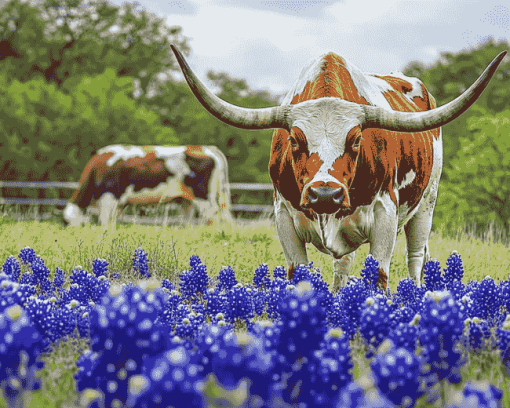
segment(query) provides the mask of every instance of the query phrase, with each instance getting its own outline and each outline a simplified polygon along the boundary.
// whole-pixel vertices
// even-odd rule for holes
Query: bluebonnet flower
[[[230,330],[218,330],[213,334],[215,337],[215,343],[207,349],[207,355],[211,362],[212,372],[216,375],[218,382],[228,389],[236,388],[241,379],[246,378],[250,380],[250,394],[258,396],[265,400],[270,395],[273,382],[272,376],[274,364],[274,353],[268,351],[264,345],[263,338],[257,337],[248,333],[235,333]]]
[[[281,331],[279,344],[277,348],[280,354],[286,357],[289,364],[293,364],[295,360],[311,354],[318,346],[327,330],[326,311],[320,304],[320,299],[312,288],[308,282],[301,282],[296,289],[289,291],[285,297],[281,300],[280,309],[280,320],[277,324]]]
[[[238,283],[235,277],[235,273],[232,267],[228,266],[224,266],[220,271],[217,279],[218,283],[218,289],[224,291],[228,291],[232,288]]]
[[[286,279],[287,273],[284,267],[282,266],[277,266],[273,271],[273,275],[274,279]]]
[[[466,319],[464,323],[465,327],[464,331],[465,341],[465,346],[470,352],[474,353],[478,353],[483,350],[484,350],[487,343],[491,336],[489,325],[488,326],[487,322],[477,317],[471,318]]]
[[[396,348],[404,348],[408,350],[412,353],[414,353],[416,348],[416,341],[418,337],[419,329],[418,325],[420,316],[416,315],[411,322],[407,323],[400,323],[390,331],[387,338],[392,341],[392,342]]]
[[[202,263],[201,259],[196,255],[192,255],[190,258],[190,267],[193,268],[196,266],[197,266]]]
[[[150,358],[144,363],[144,373],[131,377],[129,384],[129,396],[126,405],[128,407],[151,408],[164,408],[170,404],[176,408],[187,407],[198,407],[203,406],[201,392],[203,388],[203,376],[198,365],[193,362],[185,348],[181,346],[167,351],[156,357]]]
[[[22,275],[19,282],[22,284],[37,286],[37,279],[32,273],[26,272],[22,274]]]
[[[36,259],[36,255],[35,251],[31,248],[27,246],[20,251],[19,256],[22,261],[26,264],[30,264]]]
[[[445,285],[448,290],[452,291],[454,282],[461,282],[464,273],[462,260],[459,253],[456,251],[452,251],[446,262],[447,266],[444,270],[444,274],[443,279]]]
[[[435,260],[431,260],[426,263],[423,270],[425,286],[427,291],[440,291],[445,289],[443,281],[441,274],[441,270],[440,263]]]
[[[62,289],[65,282],[65,272],[61,269],[57,267],[55,273],[53,283],[55,288],[58,289]]]
[[[185,317],[190,313],[188,306],[181,303],[183,299],[178,295],[177,291],[173,291],[166,301],[164,303],[161,309],[158,313],[158,316],[156,320],[157,323],[168,326],[172,329],[177,324]]]
[[[141,248],[139,248],[135,250],[135,251],[133,259],[133,267],[134,271],[140,273],[144,278],[148,278],[152,275],[149,272],[148,261],[146,252]]]
[[[397,286],[397,290],[393,298],[394,302],[410,308],[417,312],[419,308],[421,294],[415,284],[414,280],[409,278],[405,278],[400,281]]]
[[[105,276],[108,270],[108,266],[109,266],[108,262],[104,259],[100,258],[98,258],[93,261],[93,273],[94,273],[96,277]]]
[[[167,279],[164,279],[162,282],[162,287],[165,288],[170,291],[175,290],[177,289],[175,285]]]
[[[205,314],[211,317],[213,321],[218,313],[225,313],[225,311],[227,296],[219,290],[214,288],[210,288],[205,292],[204,298],[206,301],[206,309]]]
[[[258,289],[266,289],[269,287],[270,283],[268,264],[261,264],[255,271],[253,280],[254,286]]]
[[[240,284],[237,284],[226,293],[225,312],[226,321],[233,323],[237,319],[247,320],[253,318],[255,314],[255,309],[253,299],[253,290]]]
[[[468,381],[464,387],[461,395],[455,397],[455,399],[448,404],[445,408],[502,408],[502,399],[503,393],[493,385],[485,382]]]
[[[470,297],[474,304],[471,313],[477,313],[474,315],[470,313],[470,317],[478,317],[487,320],[492,324],[492,320],[495,318],[501,304],[498,287],[495,283],[493,278],[488,276],[480,282],[470,295]]]
[[[386,340],[380,347],[377,353],[374,357],[371,363],[372,372],[379,390],[391,401],[396,405],[410,408],[414,407],[416,400],[424,393],[420,388],[420,362],[417,356],[412,352],[405,348],[396,348],[390,340]]]
[[[389,304],[389,300],[384,296],[374,298],[368,297],[366,301],[360,317],[360,332],[367,345],[370,346],[369,353],[379,346],[387,336],[392,327],[392,309]]]
[[[377,387],[373,387],[372,380],[359,380],[350,382],[341,392],[337,403],[336,408],[396,408],[394,404],[390,401],[381,393]]]
[[[353,364],[350,355],[350,350],[349,339],[343,334],[341,329],[330,329],[321,342],[319,347],[301,368],[303,372],[301,376],[299,371],[289,378],[291,383],[294,376],[298,375],[302,381],[300,388],[300,397],[301,402],[308,402],[308,406],[319,407],[328,407],[333,406],[340,390],[348,383],[352,380],[352,374]]]
[[[47,346],[42,337],[30,320],[29,315],[18,305],[14,305],[4,310],[0,315],[0,389],[4,389],[4,396],[9,402],[9,406],[21,406],[19,399],[25,390],[36,390],[40,388],[40,382],[35,376],[36,371],[40,370],[45,365],[38,358]]]
[[[510,373],[510,314],[507,314],[505,321],[497,328],[498,347],[500,351],[500,358],[502,362],[507,368]]]
[[[141,373],[142,363],[146,357],[155,356],[168,349],[170,344],[168,329],[161,325],[153,324],[167,297],[162,290],[149,287],[152,291],[148,292],[141,287],[125,286],[121,289],[116,287],[110,290],[110,294],[102,297],[100,304],[96,305],[89,313],[90,325],[91,351],[78,360],[77,364],[79,371],[75,376],[78,392],[91,387],[102,391],[105,397],[105,406],[111,406],[117,404],[126,404],[129,376]]]
[[[207,266],[201,263],[196,263],[191,269],[186,271],[179,275],[180,281],[180,290],[184,298],[188,300],[196,301],[199,294],[204,294],[209,284],[209,278],[207,274]]]
[[[357,278],[355,278],[348,281],[347,285],[343,287],[339,290],[340,307],[344,310],[349,323],[349,328],[345,327],[342,327],[345,331],[349,333],[351,340],[359,326],[362,309],[369,293],[363,281]]]
[[[112,275],[112,279],[114,280],[118,280],[120,277],[120,273],[113,273]]]
[[[8,256],[5,262],[2,267],[2,272],[10,277],[10,279],[14,281],[14,282],[18,282],[20,276],[21,270],[19,265],[15,257],[11,255],[9,256]]]
[[[440,381],[447,380],[453,383],[457,383],[461,380],[460,367],[465,362],[461,359],[461,355],[456,349],[456,344],[462,334],[465,315],[462,313],[460,304],[455,301],[451,294],[444,292],[427,292],[424,301],[424,306],[421,312],[419,340],[422,350],[424,359],[430,367],[428,375],[434,381]]]
[[[366,258],[363,264],[364,268],[361,272],[361,277],[367,288],[369,288],[371,294],[375,294],[378,280],[379,272],[379,264],[370,253]]]

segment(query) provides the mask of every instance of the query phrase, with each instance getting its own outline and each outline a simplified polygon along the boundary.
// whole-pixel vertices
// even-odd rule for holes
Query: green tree
[[[454,99],[467,89],[478,77],[487,66],[499,53],[510,49],[510,43],[503,41],[495,42],[491,39],[476,48],[472,48],[458,53],[443,52],[436,62],[428,66],[420,62],[413,62],[403,70],[406,75],[420,78],[436,100],[438,107]],[[502,62],[487,88],[472,108],[451,123],[443,127],[444,161],[445,169],[450,167],[450,161],[461,148],[460,139],[465,133],[470,117],[479,117],[484,112],[491,114],[495,114],[507,108],[510,97],[510,59],[508,55]],[[449,171],[444,171],[443,179],[448,179]]]
[[[133,91],[133,77],[117,77],[113,69],[107,69],[104,73],[90,77],[86,76],[68,93],[60,89],[53,83],[48,84],[41,76],[22,83],[16,80],[10,81],[6,74],[0,74],[0,99],[3,107],[0,125],[0,171],[3,180],[50,180],[77,181],[87,162],[98,149],[106,145],[115,143],[138,144],[178,144],[173,128],[161,125],[159,115],[139,105],[130,96]]]
[[[156,96],[149,98],[144,96],[140,98],[141,103],[152,108],[161,115],[161,123],[174,127],[179,138],[180,144],[203,145],[216,145],[227,157],[229,165],[229,177],[231,182],[271,182],[268,173],[268,165],[272,136],[272,130],[258,131],[253,131],[238,129],[225,124],[209,114],[196,99],[185,82],[176,83],[168,81],[159,88]],[[220,98],[239,106],[251,108],[274,106],[278,104],[277,99],[267,91],[253,91],[244,79],[233,78],[226,73],[219,73],[208,71],[207,78],[214,83],[213,89]]]
[[[461,147],[451,162],[448,174],[448,181],[440,183],[438,203],[435,222],[444,225],[448,228],[456,228],[455,224],[460,219],[471,224],[476,224],[477,233],[483,232],[491,222],[507,231],[510,226],[510,112],[508,109],[500,113],[483,115],[479,117],[473,117],[468,120],[467,130],[459,140]],[[457,219],[451,215],[456,214]]]
[[[2,71],[22,82],[41,75],[49,82],[54,82],[59,86],[72,81],[67,87],[71,87],[85,75],[101,74],[107,68],[112,68],[118,76],[129,76],[137,78],[143,91],[160,82],[159,73],[165,70],[176,70],[177,66],[169,46],[170,42],[176,45],[186,54],[190,53],[187,38],[182,35],[182,30],[180,26],[167,27],[163,19],[140,9],[138,3],[124,3],[122,7],[118,7],[104,0],[45,0],[41,2],[29,2],[22,0],[6,0],[0,6],[0,59]]]

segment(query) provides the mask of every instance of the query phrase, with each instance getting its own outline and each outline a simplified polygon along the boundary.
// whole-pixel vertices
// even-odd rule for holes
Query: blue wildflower
[[[225,266],[220,270],[219,275],[217,279],[218,283],[218,288],[219,290],[228,291],[232,288],[238,283],[235,277],[235,273],[232,267],[230,266]]]
[[[134,271],[140,273],[144,278],[148,278],[152,275],[149,272],[148,261],[146,252],[141,248],[139,248],[135,250],[135,251],[133,259],[133,267]]]
[[[21,398],[24,391],[35,390],[40,389],[40,382],[35,376],[36,371],[40,370],[45,364],[38,358],[44,350],[46,345],[42,337],[30,320],[29,315],[18,305],[14,305],[4,310],[0,315],[0,389],[4,389],[4,396],[9,403],[9,406],[22,406]]]
[[[420,383],[419,378],[421,373],[420,368],[420,361],[414,353],[405,348],[396,348],[390,340],[386,340],[381,346],[371,362],[371,366],[373,375],[378,388],[385,396],[397,406],[409,407],[410,408],[414,407],[416,400],[424,393],[420,388]]]
[[[373,295],[376,291],[377,284],[379,273],[379,264],[370,253],[366,258],[363,264],[364,268],[361,272],[361,277],[363,281],[367,286]]]
[[[126,405],[128,407],[151,408],[167,407],[170,401],[175,408],[188,407],[199,407],[204,405],[201,394],[204,379],[199,366],[195,364],[184,347],[182,346],[167,351],[156,357],[147,359],[144,365],[143,373],[131,377],[129,384],[129,395]]]
[[[444,290],[444,285],[443,280],[441,275],[441,271],[440,262],[433,260],[426,262],[423,270],[425,286],[427,291],[437,291]]]
[[[94,273],[96,277],[105,276],[108,271],[108,267],[109,265],[107,261],[104,259],[98,258],[93,261],[93,273]]]
[[[15,257],[11,255],[9,256],[8,256],[5,262],[2,267],[2,272],[10,277],[11,281],[18,282],[20,275],[21,272],[20,267]]]
[[[253,280],[254,286],[258,289],[266,289],[269,287],[270,283],[268,264],[261,264],[255,271]]]
[[[447,292],[428,292],[424,299],[424,306],[421,312],[420,325],[419,341],[422,348],[423,357],[430,367],[428,375],[434,381],[440,381],[447,380],[452,383],[457,383],[461,381],[460,367],[465,362],[461,359],[461,355],[456,349],[456,344],[462,334],[465,316],[461,309],[461,305]]]
[[[19,256],[22,261],[26,264],[30,264],[36,259],[36,255],[35,251],[31,248],[27,246],[20,251]]]

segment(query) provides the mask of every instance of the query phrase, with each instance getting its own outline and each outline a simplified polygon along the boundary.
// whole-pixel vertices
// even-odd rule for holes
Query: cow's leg
[[[189,200],[183,198],[179,204],[178,209],[180,221],[182,223],[188,223],[192,222],[192,215],[194,215],[194,208],[192,204]]]
[[[79,226],[84,223],[87,222],[87,218],[82,209],[80,209],[77,205],[72,203],[68,203],[64,209],[63,214],[64,222],[66,226]]]
[[[370,252],[374,258],[379,262],[379,274],[377,284],[378,288],[386,290],[390,275],[389,272],[390,264],[396,242],[398,221],[396,205],[391,200],[388,194],[381,199],[376,201],[374,205],[374,228],[369,239],[370,245]]]
[[[301,239],[296,231],[295,226],[291,217],[285,209],[277,211],[275,220],[278,238],[282,247],[288,268],[288,280],[292,279],[295,268],[300,264],[308,264],[308,261],[305,241]]]
[[[342,287],[346,286],[348,280],[348,276],[355,259],[355,251],[350,253],[343,256],[339,259],[333,259],[333,270],[334,268],[333,277],[333,293],[337,292]]]
[[[434,204],[430,205],[422,205],[418,211],[406,225],[405,227],[407,251],[407,260],[409,276],[414,280],[416,285],[420,285],[422,272],[424,264],[428,261],[429,257],[428,245],[428,241],[432,225]]]
[[[170,209],[171,204],[165,204],[164,207],[164,213],[163,222],[163,226],[168,226],[169,220],[168,214]]]
[[[118,201],[112,193],[107,192],[102,195],[98,201],[99,207],[99,222],[101,225],[105,225],[111,222],[115,223],[116,219],[116,214],[118,205]]]

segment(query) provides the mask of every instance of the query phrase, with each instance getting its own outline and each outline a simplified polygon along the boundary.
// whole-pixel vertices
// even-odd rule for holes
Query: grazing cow
[[[111,145],[98,150],[97,154],[90,159],[80,179],[79,187],[72,196],[64,211],[64,222],[70,226],[80,225],[90,219],[84,214],[94,198],[99,208],[99,222],[104,225],[111,221],[118,208],[129,204],[135,206],[166,205],[165,218],[168,211],[168,203],[180,203],[188,217],[195,211],[209,223],[214,219],[231,221],[230,204],[230,192],[228,184],[228,171],[226,158],[218,148],[213,146],[141,146]]]
[[[274,202],[277,232],[288,266],[289,279],[297,265],[307,263],[306,243],[311,243],[320,250],[334,258],[334,290],[345,284],[357,248],[364,243],[370,243],[370,252],[379,263],[378,287],[386,289],[391,259],[398,233],[404,226],[407,243],[407,258],[409,274],[418,285],[421,279],[422,268],[428,257],[428,241],[442,168],[442,137],[440,127],[456,118],[470,107],[486,87],[506,52],[498,55],[474,84],[455,100],[439,108],[421,81],[398,73],[387,75],[366,74],[338,55],[330,53],[312,61],[306,66],[280,106],[260,109],[241,108],[227,103],[214,95],[200,82],[178,50],[171,46],[187,81],[194,94],[207,110],[225,123],[244,129],[274,129],[269,170],[275,189]]]

